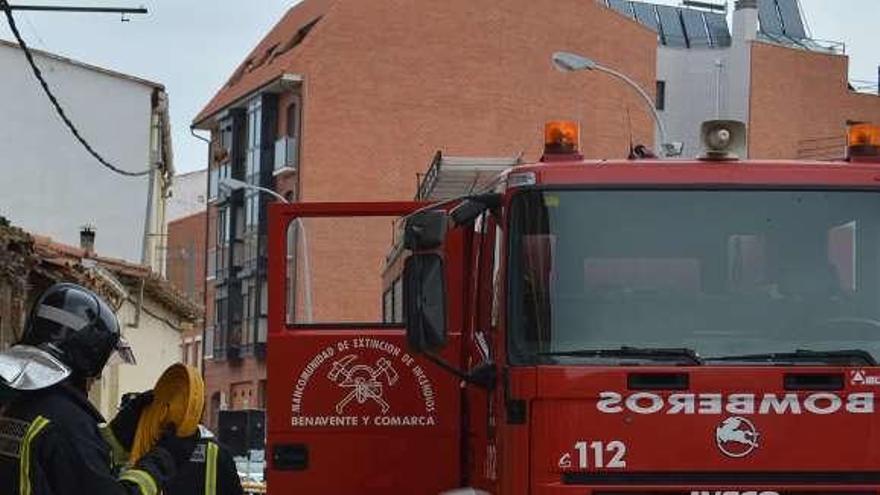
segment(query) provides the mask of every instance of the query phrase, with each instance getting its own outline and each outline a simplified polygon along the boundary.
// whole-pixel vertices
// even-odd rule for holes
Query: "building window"
[[[260,185],[261,144],[262,128],[262,99],[258,97],[252,100],[248,105],[247,114],[247,132],[246,155],[246,181],[252,184]]]
[[[397,278],[392,283],[390,287],[383,293],[383,323],[403,323],[403,315],[402,278]]]
[[[211,280],[215,278],[216,274],[216,257],[217,247],[212,247],[207,250],[207,255],[206,259],[207,265],[207,280]]]
[[[657,110],[665,110],[666,102],[666,85],[665,81],[658,80],[656,83],[656,103],[655,105]]]
[[[195,357],[194,361],[193,366],[200,370],[202,369],[202,341],[201,337],[197,337],[194,342],[194,355]]]
[[[214,320],[213,345],[213,351],[212,356],[224,356],[226,351],[228,334],[228,299],[225,296],[216,298]]]
[[[393,321],[395,323],[402,323],[404,320],[403,311],[404,313],[403,304],[403,283],[401,278],[398,278],[393,285],[393,302],[394,306]]]
[[[383,323],[391,323],[391,320],[393,312],[393,293],[392,289],[387,289],[383,294],[383,314],[382,319]]]
[[[208,189],[209,200],[217,199],[219,195],[219,180],[229,176],[229,172],[232,153],[233,139],[233,118],[226,118],[221,121],[218,131],[218,136],[213,143],[213,151],[211,159]]]
[[[228,251],[230,242],[231,218],[229,208],[224,206],[218,209],[216,220],[216,229],[217,235],[215,243],[216,245],[214,252],[215,259],[214,264],[216,278],[222,281],[226,278],[228,266]]]
[[[261,186],[261,149],[262,127],[262,97],[256,97],[247,106],[247,136],[245,158],[245,180],[250,184]],[[245,270],[252,272],[257,266],[259,234],[259,225],[262,201],[261,197],[262,193],[254,190],[249,190],[245,193],[243,238],[244,244],[244,256],[243,263]]]
[[[214,343],[214,327],[207,327],[204,332],[205,337],[204,350],[204,359],[213,359]]]
[[[286,130],[284,135],[279,138],[275,145],[275,161],[274,166],[276,170],[284,168],[296,168],[298,163],[301,123],[301,107],[298,97],[297,100],[290,104],[286,110]]]

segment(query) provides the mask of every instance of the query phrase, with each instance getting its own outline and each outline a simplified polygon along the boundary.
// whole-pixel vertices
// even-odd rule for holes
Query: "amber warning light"
[[[864,123],[850,125],[848,130],[847,145],[847,156],[850,161],[864,162],[868,161],[873,162],[880,162],[880,125]]]
[[[580,128],[578,123],[573,121],[552,121],[545,124],[544,139],[544,155],[541,161],[556,160],[578,160],[583,158],[579,153]]]

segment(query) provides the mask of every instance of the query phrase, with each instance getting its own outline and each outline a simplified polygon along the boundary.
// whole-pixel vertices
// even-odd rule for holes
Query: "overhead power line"
[[[9,10],[32,11],[55,12],[82,13],[109,13],[132,14],[148,14],[147,8],[142,7],[136,8],[114,7],[87,7],[65,6],[39,5],[8,5]]]
[[[33,55],[21,35],[13,17],[11,8],[6,0],[0,0],[0,10],[3,10],[6,16],[9,27],[21,48],[35,76],[39,82],[44,92],[58,115],[79,143],[102,165],[112,171],[123,176],[136,177],[145,176],[150,174],[152,170],[147,170],[136,172],[127,171],[115,166],[102,157],[82,136],[77,128],[74,124],[68,117],[50,88],[38,66],[36,64]]]

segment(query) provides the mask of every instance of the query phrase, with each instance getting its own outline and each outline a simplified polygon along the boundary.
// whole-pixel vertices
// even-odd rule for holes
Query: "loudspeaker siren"
[[[743,122],[732,120],[711,120],[703,123],[701,127],[701,140],[703,145],[704,153],[700,158],[701,160],[720,161],[737,160],[746,156],[747,152],[747,137],[746,126]]]

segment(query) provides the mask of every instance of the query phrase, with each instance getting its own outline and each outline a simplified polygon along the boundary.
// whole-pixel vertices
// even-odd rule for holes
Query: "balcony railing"
[[[298,154],[299,148],[298,139],[285,136],[275,141],[275,172],[277,173],[281,171],[296,170],[298,165]]]

